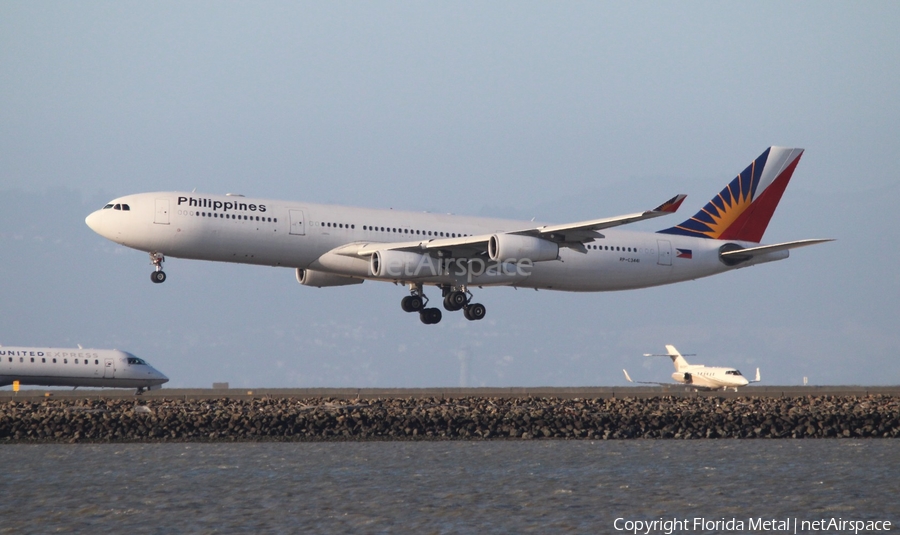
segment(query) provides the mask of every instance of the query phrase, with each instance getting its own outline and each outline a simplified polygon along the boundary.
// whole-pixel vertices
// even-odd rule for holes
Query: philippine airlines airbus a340
[[[155,268],[150,280],[159,284],[167,278],[161,267],[165,256],[296,268],[296,279],[303,285],[320,287],[359,284],[368,279],[409,285],[409,294],[400,301],[403,311],[418,313],[423,324],[439,323],[442,314],[439,308],[428,306],[424,286],[440,287],[446,311],[462,310],[469,321],[485,317],[485,306],[472,302],[472,287],[503,286],[568,291],[608,291],[634,289],[686,281],[788,257],[790,249],[827,241],[818,238],[761,246],[761,238],[801,156],[803,149],[770,147],[692,217],[675,226],[655,232],[634,232],[611,228],[676,212],[686,196],[677,195],[652,210],[615,217],[564,224],[538,224],[531,222],[246,198],[240,194],[216,195],[187,192],[140,193],[117,198],[86,218],[87,225],[100,235],[125,246],[148,252]]]

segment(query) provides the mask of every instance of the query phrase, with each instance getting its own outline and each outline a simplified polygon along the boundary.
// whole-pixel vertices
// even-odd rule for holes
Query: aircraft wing
[[[765,245],[722,252],[719,255],[724,258],[731,258],[737,261],[745,261],[757,256],[775,252],[783,251],[830,241],[834,241],[834,239],[806,239],[801,240],[770,245]]]
[[[603,237],[598,231],[604,229],[662,216],[675,212],[687,196],[680,193],[652,210],[608,218],[556,225],[549,225],[505,232],[507,234],[530,236],[544,239],[555,242],[561,247],[568,247],[586,253],[584,244]],[[399,250],[434,253],[438,256],[467,258],[486,255],[491,234],[480,235],[451,238],[438,238],[421,241],[400,242],[390,243],[362,242],[345,246],[333,251],[338,254],[368,256],[380,250]]]
[[[648,384],[664,386],[679,386],[677,385],[685,386],[681,383],[677,383],[671,382],[666,383],[658,382],[633,381],[627,372],[627,370],[623,369],[624,374],[627,381],[632,383],[641,384]]]
[[[594,238],[601,237],[596,231],[665,215],[676,212],[686,197],[684,194],[679,194],[653,209],[642,212],[608,218],[591,220],[573,223],[538,227],[536,228],[510,232],[512,234],[533,236],[555,241],[562,245],[574,242],[580,243],[593,241]]]

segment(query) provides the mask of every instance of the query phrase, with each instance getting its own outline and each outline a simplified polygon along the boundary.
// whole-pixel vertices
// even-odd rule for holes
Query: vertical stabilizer
[[[666,347],[668,354],[672,360],[676,371],[680,371],[685,368],[689,366],[688,362],[684,358],[673,345],[666,345]]]
[[[759,243],[803,152],[800,148],[773,147],[767,149],[717,195],[691,218],[673,227],[658,232],[663,233],[724,240],[738,240]]]

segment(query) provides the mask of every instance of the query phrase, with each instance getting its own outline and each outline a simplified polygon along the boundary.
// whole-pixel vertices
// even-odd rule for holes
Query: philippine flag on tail
[[[690,249],[684,249],[676,248],[676,258],[692,259],[692,250]]]

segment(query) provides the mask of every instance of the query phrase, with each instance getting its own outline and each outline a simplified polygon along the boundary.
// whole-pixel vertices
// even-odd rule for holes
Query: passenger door
[[[169,225],[169,199],[156,199],[155,204],[155,211],[154,224],[162,224]]]
[[[104,358],[104,378],[115,378],[115,359],[111,358]]]
[[[671,242],[667,240],[658,240],[658,265],[671,266],[672,264],[672,253]]]
[[[290,229],[289,233],[293,235],[305,235],[305,225],[304,214],[302,210],[296,210],[293,209],[289,210],[290,224]]]

